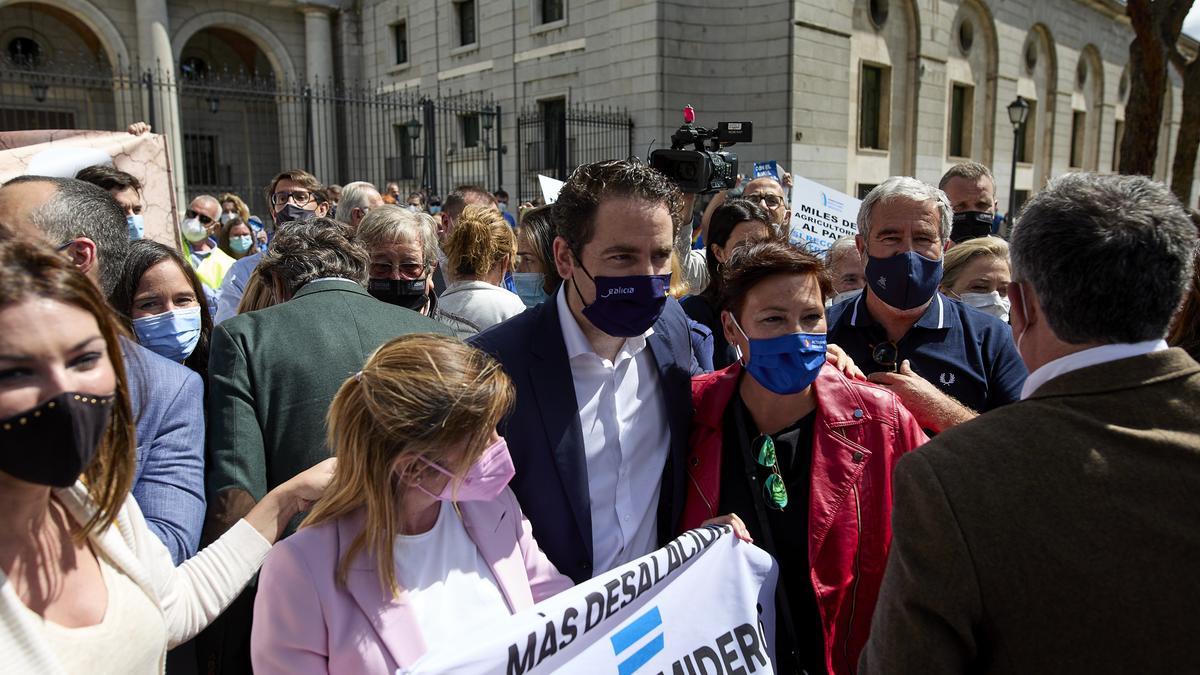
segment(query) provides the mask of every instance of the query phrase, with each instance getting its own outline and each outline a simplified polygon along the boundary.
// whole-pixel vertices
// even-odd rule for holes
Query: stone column
[[[187,191],[182,139],[183,130],[181,124],[176,67],[170,42],[168,13],[166,0],[136,0],[138,52],[138,64],[142,73],[149,72],[153,75],[152,103],[153,132],[166,135],[168,154],[172,171],[177,209],[183,210],[187,203]]]
[[[332,98],[334,92],[333,49],[331,15],[337,7],[317,1],[304,1],[297,7],[305,16],[306,78],[312,97],[307,110],[312,127],[304,132],[311,135],[311,164],[304,167],[324,183],[340,182],[343,178],[337,175],[338,163],[338,147],[335,108]]]

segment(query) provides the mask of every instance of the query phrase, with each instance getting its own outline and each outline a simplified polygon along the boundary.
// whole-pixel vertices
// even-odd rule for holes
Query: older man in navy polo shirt
[[[893,390],[926,430],[940,432],[988,410],[1018,400],[1028,372],[1014,345],[1010,326],[997,319],[937,292],[942,273],[942,259],[952,226],[951,206],[943,191],[910,177],[891,177],[872,190],[863,201],[858,217],[857,247],[865,262],[866,288],[860,296],[835,305],[828,310],[829,341],[843,348],[868,374],[870,380]]]

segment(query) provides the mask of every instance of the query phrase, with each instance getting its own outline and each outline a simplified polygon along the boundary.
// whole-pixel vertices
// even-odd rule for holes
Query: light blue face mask
[[[129,236],[131,240],[137,240],[143,238],[144,234],[144,227],[143,216],[140,214],[126,215]]]
[[[199,341],[201,330],[201,311],[199,306],[173,310],[132,320],[133,328],[140,344],[163,357],[181,363],[191,355]]]
[[[229,238],[230,248],[235,252],[240,254],[248,251],[253,244],[253,237],[249,235],[238,235]]]
[[[515,288],[514,292],[521,298],[527,308],[533,307],[546,300],[549,296],[544,289],[544,274],[531,272],[517,272],[512,275],[513,284]]]

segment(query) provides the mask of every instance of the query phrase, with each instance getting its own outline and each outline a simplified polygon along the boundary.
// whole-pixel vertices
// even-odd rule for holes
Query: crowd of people
[[[789,179],[758,178],[701,204],[636,159],[578,166],[552,204],[508,209],[508,193],[463,185],[442,198],[361,181],[329,186],[302,169],[282,171],[266,186],[267,218],[255,217],[238,194],[195,195],[181,216],[179,248],[144,238],[142,182],[110,166],[87,167],[72,178],[21,176],[0,186],[0,665],[5,673],[395,673],[557,593],[653,551],[689,528],[721,524],[777,560],[775,673],[1065,672],[1184,671],[1200,662],[1190,617],[1200,586],[1187,581],[1200,554],[1200,512],[1191,505],[1200,485],[1200,220],[1159,184],[1142,177],[1068,173],[1031,197],[1007,240],[999,236],[994,179],[982,164],[955,165],[935,187],[911,177],[890,177],[863,198],[855,235],[819,254],[790,241]]]

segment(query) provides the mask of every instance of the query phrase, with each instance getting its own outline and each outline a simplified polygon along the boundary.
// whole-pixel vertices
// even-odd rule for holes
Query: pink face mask
[[[432,498],[442,501],[490,501],[497,498],[515,475],[515,469],[505,440],[502,437],[485,450],[479,459],[460,480],[437,464],[421,458],[424,463],[450,479],[438,495],[434,495],[417,483],[414,487]],[[453,488],[459,483],[457,491]]]

